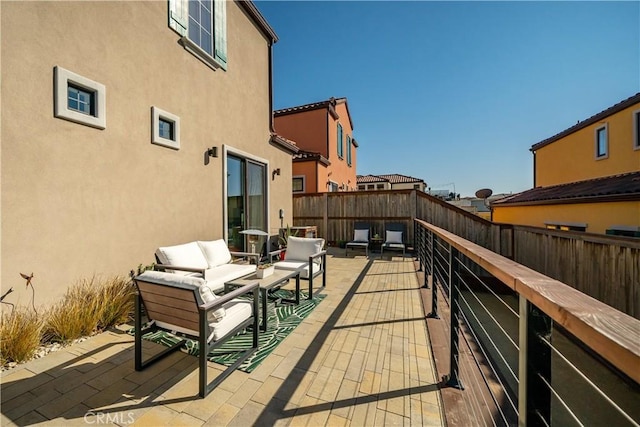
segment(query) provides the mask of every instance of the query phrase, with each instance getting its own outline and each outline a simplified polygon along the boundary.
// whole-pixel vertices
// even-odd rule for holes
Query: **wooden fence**
[[[414,246],[414,218],[423,220],[571,286],[633,317],[640,318],[640,239],[575,232],[555,231],[542,228],[493,223],[422,192],[414,190],[391,190],[308,194],[293,196],[293,208],[294,226],[317,225],[319,236],[323,237],[332,245],[351,240],[355,221],[366,221],[372,224],[373,232],[383,236],[385,223],[401,222],[406,225],[408,246]]]

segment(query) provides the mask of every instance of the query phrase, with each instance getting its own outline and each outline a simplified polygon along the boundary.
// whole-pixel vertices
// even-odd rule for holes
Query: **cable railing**
[[[428,316],[443,322],[449,335],[449,369],[444,384],[460,389],[469,416],[487,425],[593,425],[640,426],[640,321],[616,310],[568,286],[433,225],[415,219],[415,251],[420,267],[424,272],[424,287],[428,288],[431,277],[432,312]],[[438,312],[438,294],[444,297],[450,315],[442,319]],[[480,416],[481,411],[492,411],[491,417]],[[461,351],[463,347],[474,351]]]

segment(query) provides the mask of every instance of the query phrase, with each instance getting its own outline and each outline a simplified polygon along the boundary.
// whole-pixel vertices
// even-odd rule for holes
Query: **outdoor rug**
[[[307,299],[308,294],[300,290],[300,304],[281,304],[276,306],[273,302],[268,302],[267,331],[260,330],[258,336],[259,340],[258,348],[238,369],[250,373],[303,321],[326,296],[322,294],[315,294],[312,300]],[[228,366],[234,363],[243,352],[252,345],[253,334],[249,330],[230,339],[220,347],[211,351],[208,356],[208,360],[217,363]],[[184,338],[159,330],[142,335],[144,339],[167,346],[170,346]],[[188,338],[180,350],[195,356],[198,356],[198,342]],[[281,289],[269,295],[291,299],[295,297],[295,291]],[[129,332],[133,334],[133,329]]]

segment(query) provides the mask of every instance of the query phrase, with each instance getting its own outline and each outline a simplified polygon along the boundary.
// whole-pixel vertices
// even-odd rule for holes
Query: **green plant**
[[[23,307],[19,307],[8,313],[3,313],[0,317],[0,362],[3,366],[8,362],[21,362],[30,359],[38,348],[41,341],[41,334],[43,326],[43,321],[37,314]]]
[[[292,236],[297,237],[298,233],[298,230],[296,230],[292,229],[288,224],[286,228],[282,229],[281,235],[279,237],[279,243],[281,247],[285,247],[287,246],[288,238]]]
[[[257,266],[257,269],[266,269],[273,266],[273,264],[271,263],[265,263]]]

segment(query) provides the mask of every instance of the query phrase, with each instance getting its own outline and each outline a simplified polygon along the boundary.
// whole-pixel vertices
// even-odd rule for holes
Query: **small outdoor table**
[[[296,284],[295,299],[280,299],[281,302],[293,303],[298,305],[300,301],[300,270],[282,270],[276,269],[273,274],[261,279],[257,278],[255,273],[251,275],[225,283],[224,288],[225,294],[232,288],[241,287],[247,284],[258,282],[261,296],[262,312],[262,323],[261,330],[266,332],[267,324],[267,295],[268,291],[278,289],[290,279],[295,278]]]

